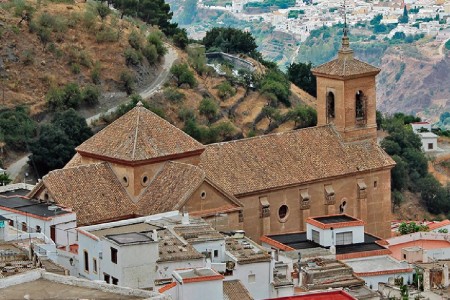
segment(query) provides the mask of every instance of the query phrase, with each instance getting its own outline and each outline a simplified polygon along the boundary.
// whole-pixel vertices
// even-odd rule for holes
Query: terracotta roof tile
[[[245,287],[241,282],[240,280],[229,280],[223,282],[223,291],[224,295],[223,299],[226,300],[253,300],[253,299],[248,291]]]
[[[312,69],[313,74],[327,77],[350,78],[355,76],[359,76],[365,74],[378,74],[380,71],[380,69],[369,64],[354,58],[353,57],[343,58],[338,57],[338,58],[318,66]]]
[[[137,203],[139,214],[148,215],[179,209],[193,192],[195,191],[204,180],[205,174],[203,170],[196,166],[182,163],[172,162],[167,162],[161,170],[150,183],[148,187],[144,192]]]
[[[129,199],[128,195],[107,163],[99,163],[72,168],[56,170],[43,177],[43,183],[48,189],[54,200],[59,204],[73,209],[77,214],[77,221],[79,225],[94,223],[99,221],[120,218],[132,214],[135,209],[134,205]]]
[[[142,106],[137,106],[76,148],[77,151],[83,155],[91,155],[129,162],[134,162],[172,156],[201,152],[204,148],[204,146],[168,122]]]
[[[77,152],[72,158],[64,167],[65,169],[70,168],[76,167],[82,165],[81,160],[81,154],[80,156]]]
[[[211,180],[217,183],[236,196],[242,194],[280,187],[308,182],[315,180],[383,167],[393,166],[394,162],[376,143],[368,141],[346,144],[342,143],[340,137],[333,127],[327,126],[314,127],[292,131],[209,145],[201,156],[201,166]]]

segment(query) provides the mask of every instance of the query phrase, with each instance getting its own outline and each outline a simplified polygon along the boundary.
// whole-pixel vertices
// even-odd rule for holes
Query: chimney
[[[187,212],[183,212],[182,217],[182,223],[183,225],[187,225],[190,224],[189,218],[189,214]]]

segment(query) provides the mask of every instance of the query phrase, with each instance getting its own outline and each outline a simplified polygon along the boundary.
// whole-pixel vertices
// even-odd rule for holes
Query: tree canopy
[[[312,63],[293,63],[287,68],[287,73],[289,80],[302,89],[311,95],[315,97],[317,96],[317,90],[316,77],[311,73]]]
[[[30,143],[30,149],[31,153],[30,160],[36,167],[40,175],[45,174],[51,170],[61,168],[72,158],[75,153],[75,147],[82,143],[87,139],[92,136],[92,131],[87,125],[85,119],[78,115],[74,109],[69,110],[55,114],[50,124],[40,125],[38,138]]]
[[[245,32],[241,30],[233,28],[221,28],[215,27],[208,31],[203,39],[203,43],[208,51],[212,49],[228,53],[237,53],[250,54],[255,51],[256,51],[257,47],[255,40],[250,32]]]

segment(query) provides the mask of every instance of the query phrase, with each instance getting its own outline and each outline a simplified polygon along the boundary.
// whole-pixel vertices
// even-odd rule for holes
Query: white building
[[[34,199],[29,199],[23,195],[30,191],[21,184],[16,184],[3,187],[0,191],[0,214],[8,219],[9,225],[26,233],[41,233],[50,238],[55,242],[58,247],[67,247],[76,242],[76,236],[75,227],[77,226],[75,213],[65,208],[49,203]]]
[[[418,134],[421,140],[422,144],[422,149],[424,152],[428,152],[443,151],[438,146],[437,142],[438,136],[435,134],[431,132],[431,124],[427,122],[415,122],[411,124],[414,133]]]

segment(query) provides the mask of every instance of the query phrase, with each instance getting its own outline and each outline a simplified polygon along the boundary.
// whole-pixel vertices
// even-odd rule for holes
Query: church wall
[[[280,190],[239,198],[244,206],[244,229],[249,237],[258,241],[261,235],[286,233],[306,230],[305,222],[308,217],[335,214],[339,214],[341,204],[343,208],[343,213],[362,219],[366,222],[366,231],[381,237],[390,237],[391,202],[390,195],[390,169],[375,172],[358,174],[327,181],[319,181],[304,185],[300,185]],[[261,218],[262,208],[260,199],[266,197],[270,205],[270,217]],[[331,185],[335,193],[334,202],[330,200],[326,206],[324,185]],[[300,190],[307,190],[310,197],[309,206],[302,206]],[[358,182],[361,178],[366,185],[365,198],[359,199],[359,191]],[[279,210],[282,205],[288,205],[287,217],[280,219]],[[376,187],[373,186],[376,180]]]
[[[198,212],[202,211],[206,213],[209,211],[213,214],[220,208],[227,209],[235,206],[229,199],[218,190],[207,182],[203,182],[199,187],[190,197],[185,206],[186,212]],[[206,218],[211,224],[221,230],[233,230],[242,229],[243,224],[239,222],[239,213],[237,211],[225,214],[219,214]]]
[[[146,188],[153,178],[161,169],[167,161],[163,161],[161,162],[149,163],[145,165],[132,166],[110,162],[109,163],[114,172],[121,183],[127,190],[127,191],[131,196],[138,197],[142,191]],[[200,155],[196,155],[194,156],[186,157],[179,159],[173,159],[172,161],[194,165],[198,165],[200,160]],[[105,161],[94,158],[82,156],[82,163],[87,164],[100,163]]]
[[[335,118],[333,122],[338,128],[343,128],[345,114],[344,113],[343,99],[344,82],[340,80],[333,79],[321,77],[317,77],[317,100],[318,126],[329,124],[327,122],[326,97],[327,93],[331,91],[335,97]]]

